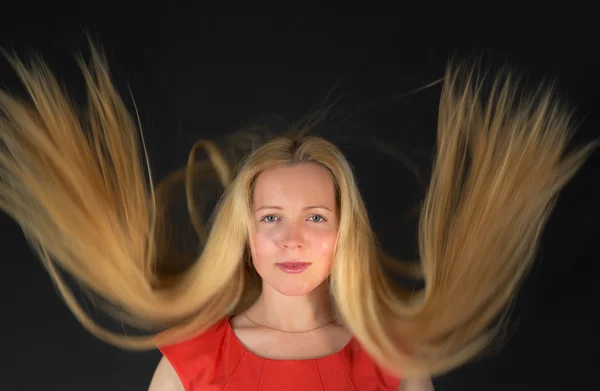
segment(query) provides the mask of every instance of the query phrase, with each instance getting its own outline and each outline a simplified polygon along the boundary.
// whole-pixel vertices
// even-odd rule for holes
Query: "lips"
[[[286,273],[292,274],[296,274],[301,273],[307,269],[311,264],[312,263],[304,262],[285,262],[281,263],[277,263],[276,266],[281,270]]]

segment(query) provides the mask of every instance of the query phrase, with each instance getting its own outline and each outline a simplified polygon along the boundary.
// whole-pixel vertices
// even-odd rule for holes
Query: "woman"
[[[160,348],[164,355],[152,381],[151,390],[289,389],[335,389],[386,390],[431,387],[428,378],[450,370],[474,358],[492,342],[515,291],[532,264],[540,234],[558,193],[598,143],[565,153],[572,132],[569,113],[546,88],[525,96],[509,74],[495,76],[489,93],[482,92],[488,81],[469,66],[449,66],[440,102],[436,158],[419,221],[419,250],[425,289],[415,292],[400,289],[388,281],[382,271],[381,258],[350,165],[334,145],[318,137],[282,137],[271,140],[249,155],[234,175],[212,144],[203,142],[225,189],[206,233],[199,222],[191,181],[196,172],[192,153],[188,167],[187,207],[198,235],[207,239],[194,264],[170,274],[167,237],[171,229],[163,220],[165,200],[145,176],[134,122],[113,86],[102,56],[92,47],[92,67],[81,65],[88,87],[89,104],[84,115],[78,116],[45,66],[37,61],[29,68],[14,59],[13,64],[27,88],[31,102],[20,101],[2,92],[0,106],[5,114],[0,123],[1,150],[0,206],[20,224],[74,314],[91,333],[112,344],[130,348]],[[133,337],[114,334],[94,323],[76,301],[59,274],[59,268],[74,276],[88,291],[105,299],[104,309],[124,322],[152,332],[150,336]]]

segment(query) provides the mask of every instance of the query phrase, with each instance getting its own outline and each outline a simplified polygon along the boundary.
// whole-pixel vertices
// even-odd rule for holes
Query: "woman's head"
[[[318,163],[298,163],[270,168],[258,175],[254,184],[250,209],[252,229],[249,242],[252,265],[263,280],[263,287],[267,286],[284,295],[295,296],[307,294],[325,281],[329,276],[338,233],[339,215],[333,179],[329,171]]]
[[[248,213],[248,248],[249,260],[264,284],[284,295],[295,296],[307,294],[328,280],[332,269],[339,261],[340,248],[344,248],[351,238],[357,236],[357,230],[363,230],[362,238],[370,238],[370,230],[367,223],[366,212],[355,183],[351,167],[339,149],[324,139],[314,137],[298,138],[279,137],[268,142],[249,156],[242,167],[233,186],[239,190],[229,196],[244,198]]]

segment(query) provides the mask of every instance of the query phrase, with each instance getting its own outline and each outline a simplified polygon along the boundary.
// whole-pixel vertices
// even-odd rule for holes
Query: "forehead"
[[[279,166],[266,170],[259,175],[255,183],[254,189],[253,200],[253,204],[266,203],[280,204],[283,203],[322,203],[331,206],[335,203],[335,194],[333,178],[328,170],[320,165],[315,163],[302,163],[300,164]]]

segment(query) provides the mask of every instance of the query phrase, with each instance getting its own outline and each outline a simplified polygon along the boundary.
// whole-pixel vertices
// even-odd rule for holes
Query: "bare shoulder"
[[[185,391],[183,386],[176,372],[172,366],[167,359],[163,356],[158,365],[156,369],[152,378],[150,386],[148,391]]]
[[[417,379],[403,379],[400,384],[398,391],[434,391],[433,381],[429,378],[419,378]]]

